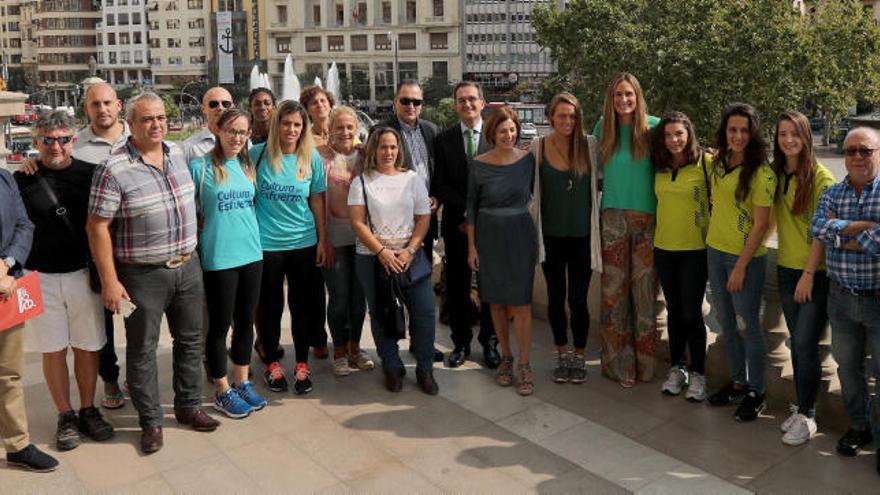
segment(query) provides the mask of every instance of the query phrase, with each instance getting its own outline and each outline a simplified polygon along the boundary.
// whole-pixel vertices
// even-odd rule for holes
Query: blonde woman
[[[257,167],[257,195],[256,206],[263,252],[263,272],[258,315],[258,336],[266,369],[264,375],[269,389],[277,392],[287,390],[287,382],[279,361],[280,326],[284,303],[284,279],[288,280],[288,300],[296,358],[294,390],[299,395],[312,390],[308,360],[309,345],[317,334],[324,332],[324,291],[320,268],[324,264],[326,243],[324,198],[325,184],[322,161],[315,148],[306,111],[298,102],[287,100],[280,105],[273,116],[267,142],[250,150]]]
[[[630,73],[620,73],[613,79],[605,95],[603,115],[594,128],[594,134],[599,141],[604,180],[601,204],[601,225],[603,271],[602,282],[602,342],[601,363],[603,375],[618,382],[625,388],[634,387],[636,380],[647,381],[653,380],[658,339],[654,311],[657,283],[654,269],[653,246],[656,206],[654,190],[654,173],[650,159],[650,132],[660,119],[648,115],[644,96],[638,80]]]

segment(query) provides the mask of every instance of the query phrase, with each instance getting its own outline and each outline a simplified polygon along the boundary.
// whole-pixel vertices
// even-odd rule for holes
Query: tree
[[[176,119],[180,118],[181,113],[178,105],[174,99],[171,94],[161,94],[161,100],[162,98],[165,107],[166,117],[170,119]]]
[[[440,99],[436,104],[425,109],[423,116],[426,119],[435,123],[442,129],[450,126],[458,120],[458,116],[455,110],[454,100],[450,97]]]
[[[652,114],[660,115],[675,109],[689,114],[704,142],[710,141],[724,105],[734,101],[747,101],[757,108],[768,131],[774,123],[776,115],[783,110],[802,109],[809,98],[833,116],[855,102],[856,95],[877,101],[880,71],[880,30],[857,0],[825,0],[808,15],[803,15],[787,1],[775,0],[724,1],[710,0],[678,0],[672,3],[647,0],[572,0],[568,8],[560,11],[551,3],[542,4],[532,16],[539,43],[550,50],[559,65],[560,77],[551,83],[552,89],[573,91],[582,101],[586,120],[593,123],[599,116],[608,82],[618,71],[632,72],[640,79]]]

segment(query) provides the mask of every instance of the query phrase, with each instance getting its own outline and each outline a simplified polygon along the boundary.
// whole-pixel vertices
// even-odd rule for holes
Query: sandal
[[[533,379],[533,373],[529,363],[524,364],[517,365],[517,393],[522,396],[527,396],[532,394],[534,390]]]
[[[634,387],[636,383],[634,379],[630,378],[625,378],[621,380],[620,379],[620,384],[623,388],[628,389],[630,389]]]
[[[512,385],[514,380],[513,373],[513,367],[514,359],[511,355],[510,357],[502,357],[502,358],[495,375],[495,380],[497,384],[503,387],[507,387]]]
[[[101,406],[106,409],[119,409],[125,405],[125,396],[122,390],[118,389],[115,393],[106,393],[101,401]]]

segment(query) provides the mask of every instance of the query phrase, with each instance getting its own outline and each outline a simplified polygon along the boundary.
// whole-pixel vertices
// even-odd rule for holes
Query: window
[[[142,34],[140,31],[137,31],[133,32],[133,44],[134,44],[138,45],[142,43]]]
[[[150,48],[160,48],[160,39],[158,38],[150,38],[149,40],[149,44]]]
[[[178,29],[180,24],[180,23],[179,19],[168,19],[170,20],[166,20],[166,28],[169,29]]]
[[[276,53],[290,53],[290,37],[280,37],[276,39]]]
[[[308,79],[306,80],[312,80],[316,77],[323,77],[324,69],[322,63],[306,63],[305,66],[305,72]]]
[[[191,20],[188,23],[188,27],[191,29],[203,29],[204,27],[204,19],[200,18],[199,19]]]
[[[433,77],[448,80],[448,63],[445,61],[433,61],[432,64],[432,73]]]
[[[391,1],[383,1],[381,5],[382,14],[381,21],[384,24],[390,24],[392,20],[392,16]]]
[[[130,64],[131,62],[130,52],[122,52],[121,55],[121,64]]]
[[[448,49],[448,38],[447,33],[430,33],[430,46],[432,50],[444,49]]]
[[[376,34],[374,40],[374,50],[391,50],[391,40],[387,34]]]
[[[158,57],[152,57],[150,60],[151,67],[152,66],[161,66],[161,59]]]
[[[181,43],[179,39],[173,38],[168,38],[167,41],[167,48],[179,48],[181,47]]]
[[[351,47],[352,51],[367,51],[367,35],[351,35],[350,39]]]
[[[278,5],[276,6],[278,22],[283,25],[286,25],[288,21],[287,10],[287,5]]]
[[[178,9],[177,2],[175,1],[171,1],[167,3],[165,10],[168,11],[177,11]]]
[[[313,5],[312,10],[312,19],[313,23],[315,26],[319,26],[321,22],[321,9],[320,5]]]
[[[398,48],[401,50],[416,50],[416,33],[402,33],[398,35]]]
[[[144,52],[141,50],[136,50],[134,53],[134,63],[137,64],[142,64],[144,60]]]
[[[168,60],[168,64],[171,65],[182,65],[182,59],[179,55],[174,57],[169,57]]]
[[[399,81],[408,80],[419,80],[418,73],[418,63],[413,61],[406,62],[402,61],[398,64]]]
[[[189,9],[195,9],[199,10],[203,9],[203,0],[188,0],[188,1],[187,5]]]
[[[369,64],[363,63],[351,63],[351,91],[354,99],[366,100],[370,100],[370,82],[369,78],[370,72]],[[340,75],[343,73],[340,69]]]
[[[416,20],[416,4],[415,0],[406,0],[405,9],[405,16],[406,14],[405,21],[408,23],[414,23]]]
[[[131,24],[134,25],[140,25],[141,23],[141,15],[139,12],[135,12],[131,14]]]
[[[129,45],[129,42],[130,34],[126,32],[122,32],[124,33],[119,33],[119,44],[122,45]]]
[[[129,18],[128,13],[119,13],[118,16],[118,25],[122,26],[126,26],[129,25]]]
[[[104,61],[103,52],[98,52],[97,62],[99,65],[103,65],[104,63]]]
[[[321,36],[309,36],[305,38],[305,52],[321,52]]]
[[[108,55],[108,63],[111,64],[116,64],[117,62],[117,53],[115,52],[110,52]]]
[[[115,33],[107,33],[107,45],[111,46],[116,44],[116,42]]]
[[[105,21],[106,26],[114,26],[115,24],[115,18],[114,14],[111,13],[106,15],[106,23]]]
[[[438,17],[444,17],[444,0],[433,0],[433,16]]]
[[[328,51],[344,51],[344,36],[328,36]]]
[[[190,37],[188,43],[189,47],[204,47],[205,45],[205,41],[204,37]]]
[[[343,26],[345,17],[344,12],[344,5],[339,3],[335,4],[336,22],[336,26]]]
[[[389,100],[393,98],[394,90],[394,83],[393,62],[376,62],[374,65],[374,76],[375,96],[377,100]]]
[[[367,21],[367,2],[358,2],[355,7],[355,9],[352,13],[352,17],[358,25],[366,25]]]
[[[205,63],[205,56],[191,56],[190,59],[190,64],[201,64]]]

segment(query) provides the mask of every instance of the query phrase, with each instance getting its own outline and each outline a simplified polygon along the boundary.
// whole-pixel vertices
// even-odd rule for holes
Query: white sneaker
[[[790,404],[789,408],[791,415],[781,424],[780,428],[783,433],[785,433],[789,431],[794,423],[797,419],[798,413],[798,406],[794,404]]]
[[[347,376],[351,374],[352,370],[349,366],[348,359],[345,355],[334,359],[333,364],[333,372],[335,376]]]
[[[793,422],[788,431],[783,435],[782,440],[785,445],[795,446],[803,444],[810,440],[817,430],[817,425],[814,419],[796,412],[796,418]]]
[[[688,376],[686,372],[682,367],[675,366],[670,369],[668,377],[661,389],[664,394],[671,395],[679,395],[683,389],[688,385]]]
[[[688,401],[695,402],[701,402],[706,399],[707,394],[706,387],[706,379],[704,375],[694,372],[690,372],[688,379],[689,385],[685,397]]]

